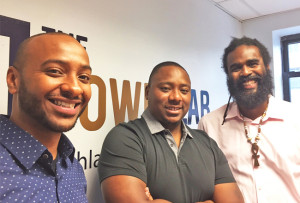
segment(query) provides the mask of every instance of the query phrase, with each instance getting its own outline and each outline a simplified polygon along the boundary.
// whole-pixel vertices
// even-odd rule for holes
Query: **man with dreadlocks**
[[[286,202],[300,202],[300,130],[298,117],[299,115],[297,108],[290,103],[276,99],[272,96],[273,82],[269,65],[271,58],[265,46],[255,39],[243,37],[241,38],[234,38],[224,52],[223,59],[223,68],[227,77],[227,84],[230,95],[228,104],[204,116],[199,123],[199,128],[207,132],[211,137],[215,139],[219,146],[227,157],[230,167],[239,186],[242,192],[246,203],[265,202],[279,203]],[[234,101],[230,102],[232,96]]]

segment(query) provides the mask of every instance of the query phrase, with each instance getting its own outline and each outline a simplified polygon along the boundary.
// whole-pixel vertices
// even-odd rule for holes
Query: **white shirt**
[[[251,145],[246,139],[243,121],[241,117],[236,102],[231,103],[228,112],[224,125],[222,125],[223,117],[226,105],[204,116],[199,123],[199,128],[207,132],[209,136],[215,139],[219,146],[227,157],[230,167],[242,193],[246,203],[300,203],[300,119],[299,121],[300,112],[290,103],[275,99],[274,97],[270,97],[268,109],[261,127],[261,139],[258,143],[260,148],[259,153],[259,162],[260,166],[255,168],[253,164]],[[244,118],[249,129],[250,136],[257,136],[260,117],[254,120]]]

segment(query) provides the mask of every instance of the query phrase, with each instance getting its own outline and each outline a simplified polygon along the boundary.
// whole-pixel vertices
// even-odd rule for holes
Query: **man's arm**
[[[236,183],[222,183],[224,184],[219,184],[215,185],[215,190],[213,198],[214,198],[214,201],[210,200],[209,200],[202,202],[196,202],[199,203],[244,203],[244,200],[242,195]],[[150,193],[149,188],[146,187],[145,189],[145,193],[148,199],[152,201],[152,197]]]
[[[103,196],[106,203],[124,202],[137,203],[151,202],[156,203],[171,203],[168,201],[159,199],[153,200],[151,201],[147,195],[146,196],[145,190],[146,184],[141,180],[137,178],[132,176],[122,175],[115,175],[117,176],[112,176],[107,178],[102,181],[101,186]]]
[[[216,184],[215,187],[215,191],[213,197],[215,203],[244,203],[244,200],[241,192],[236,183],[224,183],[220,184]]]

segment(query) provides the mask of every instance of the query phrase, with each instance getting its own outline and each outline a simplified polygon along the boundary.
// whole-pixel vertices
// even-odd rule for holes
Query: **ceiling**
[[[224,11],[238,20],[241,21],[272,14],[284,12],[292,10],[299,9],[300,7],[300,0],[209,0],[212,2],[218,7]]]

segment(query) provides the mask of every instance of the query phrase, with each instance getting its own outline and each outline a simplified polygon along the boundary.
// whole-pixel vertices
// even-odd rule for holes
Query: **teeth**
[[[167,109],[172,110],[179,110],[181,108],[177,107],[167,107]]]
[[[72,104],[60,101],[55,100],[54,103],[56,105],[61,106],[66,108],[70,108],[74,109],[75,105],[76,104]]]
[[[248,81],[243,83],[246,85],[250,85],[256,83],[256,81]]]

